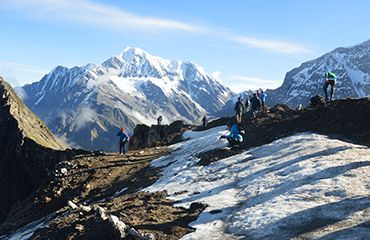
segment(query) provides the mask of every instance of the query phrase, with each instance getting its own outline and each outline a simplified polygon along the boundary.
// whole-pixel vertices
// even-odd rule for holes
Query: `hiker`
[[[333,100],[334,90],[335,92],[336,75],[335,73],[328,71],[330,72],[325,73],[325,81],[323,89],[325,94],[325,101],[328,101],[328,96],[327,89],[329,85],[331,86],[330,97],[330,101]]]
[[[257,93],[253,93],[253,97],[251,99],[251,111],[253,115],[253,118],[257,117],[256,116],[256,112],[258,112],[260,110],[261,106],[261,102],[257,95]]]
[[[250,97],[247,96],[246,98],[245,105],[245,112],[248,113],[250,109],[251,104],[250,101]]]
[[[261,88],[260,90],[260,97],[262,109],[262,112],[265,112],[266,111],[266,107],[265,103],[267,95]]]
[[[303,109],[303,105],[301,104],[300,103],[296,109],[298,111],[302,111]]]
[[[118,133],[117,132],[117,136],[119,136],[119,154],[126,154],[128,152],[128,148],[129,136],[123,127],[122,127]]]
[[[256,90],[256,94],[259,99],[260,99],[260,90]]]
[[[208,120],[205,115],[202,119],[203,127],[204,131],[206,128],[206,127]]]
[[[236,113],[236,116],[235,116],[237,123],[240,123],[242,119],[242,114],[244,111],[244,106],[242,100],[242,98],[240,97],[238,97],[238,100],[235,105],[234,109]]]
[[[157,125],[161,125],[162,119],[163,121],[161,114],[157,119]]]
[[[240,131],[239,130],[237,126],[237,124],[233,123],[230,120],[227,124],[227,129],[228,127],[229,132],[227,135],[223,135],[219,137],[221,138],[219,139],[226,138],[232,148],[233,147],[238,146],[239,144],[243,142],[243,138]]]

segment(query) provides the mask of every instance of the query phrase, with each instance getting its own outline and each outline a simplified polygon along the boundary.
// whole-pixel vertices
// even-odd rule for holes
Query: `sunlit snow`
[[[212,149],[225,147],[226,143],[218,139],[226,127],[220,127],[201,132],[186,132],[183,137],[191,139],[173,146],[170,155],[154,160],[153,166],[164,167],[162,177],[153,185],[145,189],[151,191],[167,190],[171,198],[180,201],[179,205],[189,207],[192,202],[200,202],[210,205],[191,226],[198,229],[182,239],[232,239],[241,236],[251,239],[286,239],[294,237],[301,237],[329,239],[333,237],[346,236],[342,239],[352,239],[370,234],[370,229],[362,228],[360,224],[370,220],[370,188],[368,181],[370,174],[370,152],[369,148],[311,133],[304,133],[278,140],[270,144],[248,150],[234,156],[212,163],[208,166],[198,166],[198,154]]]

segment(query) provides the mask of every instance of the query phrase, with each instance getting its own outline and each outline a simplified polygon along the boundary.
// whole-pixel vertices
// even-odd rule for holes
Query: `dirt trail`
[[[150,161],[168,152],[167,148],[159,147],[144,150],[132,151],[126,155],[109,154],[100,156],[88,155],[79,156],[72,160],[59,164],[55,179],[43,187],[13,208],[8,218],[0,227],[0,236],[50,214],[59,210],[60,216],[50,222],[48,227],[38,230],[31,239],[120,239],[107,224],[96,222],[95,211],[86,212],[79,209],[72,210],[67,204],[69,200],[78,205],[93,207],[100,206],[107,210],[107,214],[112,214],[128,225],[144,233],[152,233],[156,239],[177,239],[194,230],[187,226],[192,221],[204,210],[205,206],[198,204],[194,204],[188,209],[173,207],[174,202],[166,198],[166,192],[153,193],[143,192],[138,191],[153,183],[159,177],[160,169],[155,169],[150,166]]]

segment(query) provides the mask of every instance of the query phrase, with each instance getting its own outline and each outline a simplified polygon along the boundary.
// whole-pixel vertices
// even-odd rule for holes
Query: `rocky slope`
[[[191,62],[185,62],[162,59],[137,48],[126,48],[122,53],[107,60],[101,65],[95,65],[89,64],[83,67],[66,68],[59,66],[46,75],[38,82],[22,87],[25,104],[44,121],[53,133],[63,138],[72,145],[95,150],[113,150],[112,143],[119,128],[123,126],[132,131],[136,124],[154,125],[158,116],[162,115],[164,124],[180,119],[190,122],[197,120],[207,113],[213,113],[219,110],[227,99],[234,94],[219,82],[207,75],[202,68]]]
[[[194,220],[205,207],[201,204],[194,204],[189,208],[174,207],[174,202],[166,198],[166,192],[148,193],[138,191],[142,188],[151,184],[158,178],[159,169],[150,167],[150,160],[159,157],[167,152],[167,148],[156,148],[133,152],[123,156],[118,156],[114,154],[108,155],[103,152],[89,152],[81,150],[64,150],[64,146],[59,143],[47,128],[22,102],[7,83],[1,78],[0,85],[1,106],[0,111],[0,181],[1,185],[0,192],[1,215],[0,224],[0,239],[131,239],[176,239],[193,230],[187,224]]]
[[[224,132],[225,118],[209,123],[207,131],[186,132],[183,138],[188,140],[169,147],[157,147],[178,141],[179,133],[190,127],[180,122],[168,126],[138,127],[137,146],[158,146],[153,148],[131,151],[125,155],[98,153],[86,153],[66,159],[50,166],[50,178],[12,207],[7,219],[0,224],[0,239],[154,239],[178,239],[187,234],[187,239],[201,239],[220,236],[224,238],[249,237],[256,239],[261,236],[273,238],[279,235],[279,230],[286,238],[301,236],[309,238],[313,236],[353,236],[351,232],[340,234],[344,226],[358,226],[351,230],[363,237],[369,232],[359,223],[366,223],[369,203],[364,194],[368,194],[368,186],[364,185],[368,175],[368,150],[370,135],[370,98],[337,100],[326,104],[317,96],[312,99],[311,107],[296,112],[283,105],[276,106],[267,113],[259,113],[255,119],[245,114],[241,125],[246,132],[245,141],[240,147],[231,149],[218,137]],[[340,183],[334,190],[326,191],[334,183]],[[329,137],[307,133],[307,131],[328,135]],[[357,185],[348,187],[348,181]],[[318,222],[317,218],[322,216],[323,221]],[[5,162],[11,162],[9,155]],[[289,137],[300,132],[306,133]],[[363,144],[355,145],[347,141]],[[40,148],[37,143],[33,148]],[[53,156],[54,149],[48,156]]]
[[[150,185],[158,179],[161,169],[150,167],[150,161],[167,153],[167,148],[153,148],[139,151],[130,151],[127,155],[105,154],[100,155],[90,154],[81,155],[57,165],[54,178],[47,184],[30,195],[13,208],[6,221],[0,225],[0,238],[11,239],[154,239],[178,239],[185,234],[194,231],[187,225],[192,221],[194,221],[206,205],[194,203],[190,208],[174,207],[175,202],[167,198],[166,191],[150,193],[139,191],[143,188]],[[121,233],[111,221],[116,218],[127,227]],[[133,238],[133,231],[137,231],[142,238]]]
[[[304,63],[300,66],[288,72],[281,87],[274,90],[267,90],[268,97],[266,101],[269,106],[273,106],[279,103],[286,104],[295,109],[299,104],[308,105],[310,97],[317,95],[323,95],[323,85],[324,73],[328,71],[332,71],[336,73],[337,77],[337,88],[335,96],[336,99],[370,97],[370,40],[352,47],[344,48],[338,48],[316,59]]]
[[[328,135],[333,137],[356,142],[361,144],[370,145],[370,128],[368,123],[370,120],[370,98],[336,100],[326,104],[321,96],[316,96],[310,99],[311,105],[300,111],[291,109],[285,105],[277,105],[270,109],[268,113],[258,113],[255,119],[249,114],[244,114],[242,123],[239,125],[245,132],[245,140],[241,146],[230,150],[226,149],[219,149],[213,152],[205,153],[201,158],[201,164],[207,164],[215,160],[235,154],[247,148],[258,146],[269,143],[277,139],[301,132],[313,132]],[[214,127],[224,125],[233,118],[223,118],[210,123],[208,127]]]
[[[22,102],[17,96],[9,84],[5,80],[0,77],[0,187],[0,203],[1,207],[0,214],[0,221],[4,220],[13,204],[21,200],[33,191],[48,178],[49,171],[53,168],[56,163],[66,158],[68,154],[60,152],[66,147],[58,142],[42,121],[33,114]]]

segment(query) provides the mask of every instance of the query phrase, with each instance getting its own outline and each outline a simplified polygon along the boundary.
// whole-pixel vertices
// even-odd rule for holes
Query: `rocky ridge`
[[[268,112],[262,113],[258,113],[255,119],[249,114],[245,114],[239,127],[245,131],[244,140],[240,147],[231,149],[219,149],[202,154],[200,164],[208,164],[213,161],[236,154],[248,148],[270,143],[277,139],[301,132],[311,132],[323,134],[366,145],[370,145],[370,128],[368,123],[370,122],[370,98],[336,100],[325,104],[323,97],[317,96],[312,98],[308,107],[301,110],[295,110],[291,109],[286,105],[281,104],[270,108]],[[210,123],[208,127],[212,127],[224,125],[234,118],[222,118]]]
[[[58,142],[42,121],[27,108],[17,96],[9,84],[4,79],[0,78],[0,177],[0,203],[1,207],[0,214],[0,221],[4,220],[13,204],[21,200],[40,186],[49,176],[50,172],[58,162],[70,157],[74,153],[63,151],[66,147]]]

